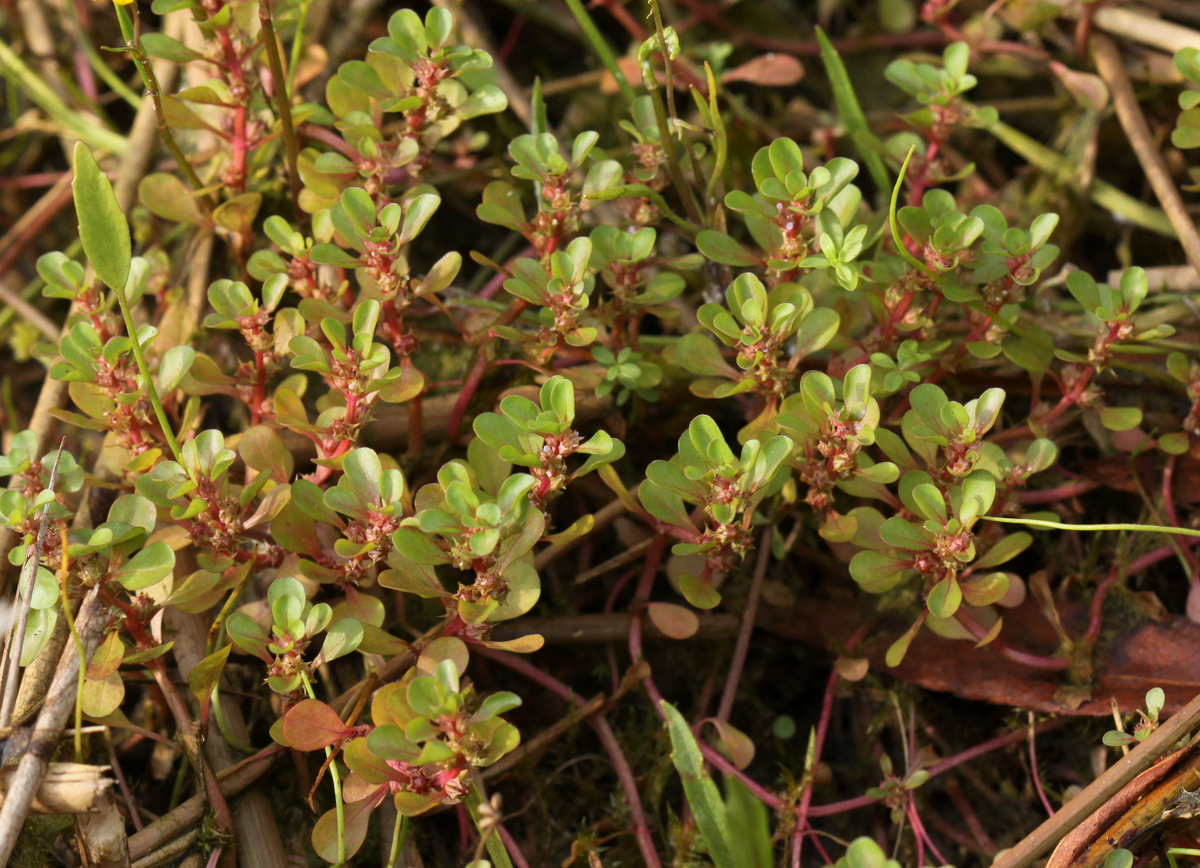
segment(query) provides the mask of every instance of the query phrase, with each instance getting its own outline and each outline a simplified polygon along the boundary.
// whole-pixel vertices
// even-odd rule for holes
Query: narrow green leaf
[[[916,259],[908,250],[899,231],[899,224],[897,218],[897,207],[900,193],[908,167],[915,149],[915,144],[908,151],[893,189],[890,202],[889,217],[889,225],[897,253],[917,269],[932,276],[933,272],[922,262]]]
[[[697,826],[707,846],[710,857],[717,868],[735,868],[734,849],[730,834],[726,805],[722,800],[715,784],[704,768],[702,753],[685,719],[673,706],[664,700],[661,707],[666,717],[672,745],[672,760],[681,777],[686,797],[695,817]]]
[[[128,278],[132,256],[130,231],[126,219],[119,206],[111,185],[90,151],[82,142],[77,142],[73,154],[74,174],[72,188],[79,225],[80,240],[85,253],[98,277],[114,291],[123,292]]]
[[[822,60],[831,83],[839,115],[853,139],[861,157],[882,196],[891,186],[891,179],[881,156],[882,145],[870,129],[854,90],[845,66],[837,50],[819,26],[815,31],[820,45]]]

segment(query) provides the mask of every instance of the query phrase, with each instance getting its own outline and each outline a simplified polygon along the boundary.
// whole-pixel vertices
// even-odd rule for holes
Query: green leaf
[[[1008,592],[1010,585],[1010,579],[1007,573],[998,572],[971,578],[960,583],[963,598],[968,605],[979,607],[993,604],[1003,598]]]
[[[703,376],[737,379],[741,375],[724,360],[716,344],[706,336],[699,333],[693,333],[684,336],[675,347],[675,360],[678,365],[691,373]]]
[[[189,687],[200,703],[201,713],[201,720],[206,719],[212,693],[218,683],[225,665],[233,646],[228,644],[205,658],[195,665],[187,677]]]
[[[978,560],[972,566],[974,570],[980,570],[995,567],[1007,562],[1025,550],[1032,542],[1032,536],[1025,532],[1018,532],[1003,538],[993,546]]]
[[[130,560],[112,574],[111,578],[119,583],[128,590],[135,591],[157,583],[171,573],[175,565],[175,552],[166,541],[158,541],[141,550]]]
[[[184,345],[176,345],[167,350],[164,354],[160,363],[158,373],[158,387],[161,393],[166,394],[174,391],[187,373],[195,357],[195,351],[192,347]]]
[[[502,691],[487,697],[481,704],[478,710],[472,715],[471,722],[476,723],[488,720],[521,705],[522,701],[517,695],[506,691]]]
[[[933,484],[923,483],[913,487],[912,496],[923,518],[939,521],[944,524],[947,519],[946,504],[942,494]]]
[[[696,244],[701,253],[710,260],[722,264],[741,267],[754,267],[761,264],[760,259],[745,248],[729,235],[715,230],[703,230],[696,236]]]
[[[226,621],[226,630],[231,640],[242,650],[268,662],[273,659],[268,650],[268,638],[256,621],[248,615],[240,612],[234,612]]]
[[[325,663],[352,652],[358,647],[363,637],[363,627],[358,621],[352,618],[345,618],[334,625],[328,630],[319,657],[320,662]]]
[[[679,578],[679,589],[687,601],[697,608],[706,610],[714,608],[720,603],[721,596],[712,585],[711,581],[704,580],[703,577],[697,576],[684,572]]]
[[[894,516],[887,519],[880,528],[880,536],[888,545],[909,551],[920,551],[932,549],[932,543],[920,530],[917,526],[898,516]]]
[[[664,700],[660,706],[666,718],[672,745],[672,760],[682,780],[684,791],[715,868],[734,868],[738,864],[734,859],[735,847],[730,834],[727,810],[712,779],[704,768],[703,755],[685,719],[673,706]]]
[[[79,225],[80,240],[84,251],[98,277],[110,288],[123,293],[128,277],[132,258],[130,233],[127,221],[118,204],[111,185],[90,151],[82,142],[76,142],[73,157],[74,174],[72,188]]]
[[[881,593],[895,586],[901,579],[904,571],[910,564],[886,553],[867,550],[859,552],[852,558],[849,568],[852,578],[861,585],[870,593]]]
[[[934,615],[941,618],[949,618],[957,611],[962,601],[962,591],[955,578],[946,578],[936,583],[929,593],[927,599],[928,610]]]
[[[831,84],[839,116],[854,141],[860,156],[880,193],[891,189],[892,183],[881,154],[883,150],[882,144],[871,130],[857,97],[845,66],[839,54],[822,29],[818,26],[816,33],[824,65]]]
[[[193,60],[203,59],[203,55],[191,49],[172,37],[159,33],[144,33],[141,37],[142,46],[145,53],[152,57],[157,57],[177,63],[186,63]]]
[[[1105,428],[1115,431],[1127,431],[1139,425],[1142,420],[1142,412],[1139,408],[1125,407],[1121,408],[1109,407],[1103,407],[1098,411],[1101,423]]]
[[[738,842],[738,853],[743,860],[738,868],[770,868],[774,865],[770,814],[765,804],[739,779],[732,775],[725,775],[724,784],[727,819],[732,840]]]
[[[885,664],[890,667],[896,667],[903,661],[908,649],[924,621],[926,613],[922,612],[906,632],[890,646],[885,656]]]

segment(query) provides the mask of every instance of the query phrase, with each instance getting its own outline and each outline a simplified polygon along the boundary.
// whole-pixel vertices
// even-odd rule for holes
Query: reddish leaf
[[[753,741],[745,734],[727,722],[712,718],[705,722],[711,723],[717,728],[720,747],[738,769],[746,769],[754,759],[756,750]]]
[[[865,658],[838,657],[834,664],[834,668],[842,679],[852,682],[860,681],[869,673],[870,661]]]
[[[757,57],[724,73],[721,78],[723,82],[741,81],[768,86],[788,86],[796,83],[804,77],[805,71],[800,61],[792,55],[781,53],[768,53]]]
[[[287,745],[302,751],[313,751],[331,745],[350,734],[353,730],[345,724],[334,710],[325,703],[312,699],[306,699],[295,706],[286,714],[283,725],[283,735]]]
[[[113,632],[108,635],[94,653],[93,657],[86,670],[86,679],[94,681],[102,681],[117,670],[123,661],[125,649],[118,632]]]
[[[653,602],[647,605],[647,613],[652,623],[664,634],[673,639],[687,639],[693,636],[699,628],[699,621],[697,615],[689,609],[675,604],[658,602]]]
[[[1061,672],[1035,669],[1005,658],[992,646],[972,650],[968,644],[942,638],[923,628],[914,639],[903,662],[887,674],[931,690],[944,691],[966,698],[1048,712],[1093,716],[1111,716],[1110,697],[1115,697],[1122,710],[1142,707],[1147,689],[1168,684],[1164,714],[1172,714],[1200,690],[1200,625],[1178,615],[1163,623],[1146,620],[1105,640],[1096,648],[1092,697],[1073,707],[1060,691]],[[776,607],[759,608],[758,627],[823,648],[845,641],[860,624],[858,612],[836,603],[805,599],[790,610]],[[1059,646],[1059,638],[1032,595],[1021,605],[1006,611],[1000,639],[1013,647],[1035,655],[1053,655]],[[901,619],[888,621],[873,638],[856,647],[855,651],[869,658],[873,667],[882,668],[886,649],[908,625]],[[1058,615],[1068,635],[1081,636],[1087,628],[1087,603],[1058,604]]]
[[[348,859],[356,853],[365,839],[371,812],[381,804],[387,793],[387,788],[380,788],[370,797],[344,806],[345,842],[345,854]],[[314,849],[321,858],[331,863],[338,863],[338,843],[336,809],[330,809],[317,822],[313,829],[311,838]]]

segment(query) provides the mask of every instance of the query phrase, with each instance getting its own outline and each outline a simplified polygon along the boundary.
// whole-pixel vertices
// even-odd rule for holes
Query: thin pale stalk
[[[1115,44],[1108,37],[1097,34],[1092,37],[1092,53],[1098,71],[1110,90],[1114,106],[1122,127],[1162,208],[1178,236],[1189,262],[1200,274],[1200,235],[1153,137],[1125,68],[1124,62]]]
[[[301,187],[298,165],[299,146],[292,118],[288,79],[285,75],[273,24],[271,0],[259,0],[259,15],[268,59],[274,83],[274,93],[281,124],[288,170],[289,185],[293,202],[294,216],[298,221],[306,216],[299,203]]]
[[[47,86],[43,79],[26,65],[7,43],[0,41],[0,71],[40,108],[60,123],[75,136],[92,148],[119,155],[124,154],[128,149],[129,144],[127,139],[90,121],[71,108]]]
[[[67,529],[63,526],[60,530],[61,540],[61,564],[59,574],[60,595],[62,604],[62,611],[81,662],[77,679],[74,724],[74,736],[75,762],[84,763],[82,739],[83,721],[82,723],[83,693],[85,683],[86,667],[83,662],[86,655],[86,649],[76,626],[75,620],[71,611],[68,590],[69,566]],[[131,817],[140,829],[140,822],[135,814]]]
[[[662,146],[667,159],[668,172],[690,220],[698,224],[702,222],[692,189],[686,182],[670,134],[666,108],[657,87],[649,91]],[[670,62],[664,50],[663,56],[668,66]]]
[[[64,4],[78,43],[91,69],[102,80],[123,100],[136,110],[140,109],[141,99],[104,61],[95,47],[89,35],[85,33],[73,0],[67,0]]]
[[[53,498],[44,505],[36,535],[26,556],[22,569],[21,580],[25,585],[14,620],[10,641],[6,648],[8,654],[3,697],[0,701],[0,731],[10,725],[17,694],[17,681],[37,570],[49,521],[49,512]],[[57,481],[59,460],[62,451],[61,445],[51,470],[47,491],[54,493]]]
[[[175,462],[183,464],[183,458],[179,444],[167,417],[151,375],[141,342],[137,335],[136,327],[133,321],[129,304],[123,289],[113,289],[117,297],[137,367],[143,378],[144,386],[158,422]]]
[[[313,0],[303,0],[299,7],[299,13],[296,20],[296,26],[291,49],[287,74],[288,78],[288,92],[294,91],[296,73],[300,65],[304,46],[304,29]]]
[[[160,137],[193,190],[197,191],[203,188],[203,183],[182,151],[167,123],[161,99],[161,88],[155,71],[141,45],[140,36],[140,20],[137,3],[127,6],[115,5],[118,19],[131,56],[138,70],[155,110],[155,116]],[[216,203],[207,195],[201,198],[210,210]],[[132,9],[132,16],[127,12],[125,8]]]

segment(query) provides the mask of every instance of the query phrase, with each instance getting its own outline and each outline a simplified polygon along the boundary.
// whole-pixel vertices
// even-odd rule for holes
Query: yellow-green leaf
[[[130,231],[126,219],[117,202],[111,185],[90,151],[82,142],[76,142],[73,156],[74,172],[72,188],[79,225],[80,240],[85,253],[97,276],[110,288],[119,292],[124,290],[129,273],[132,256]]]

